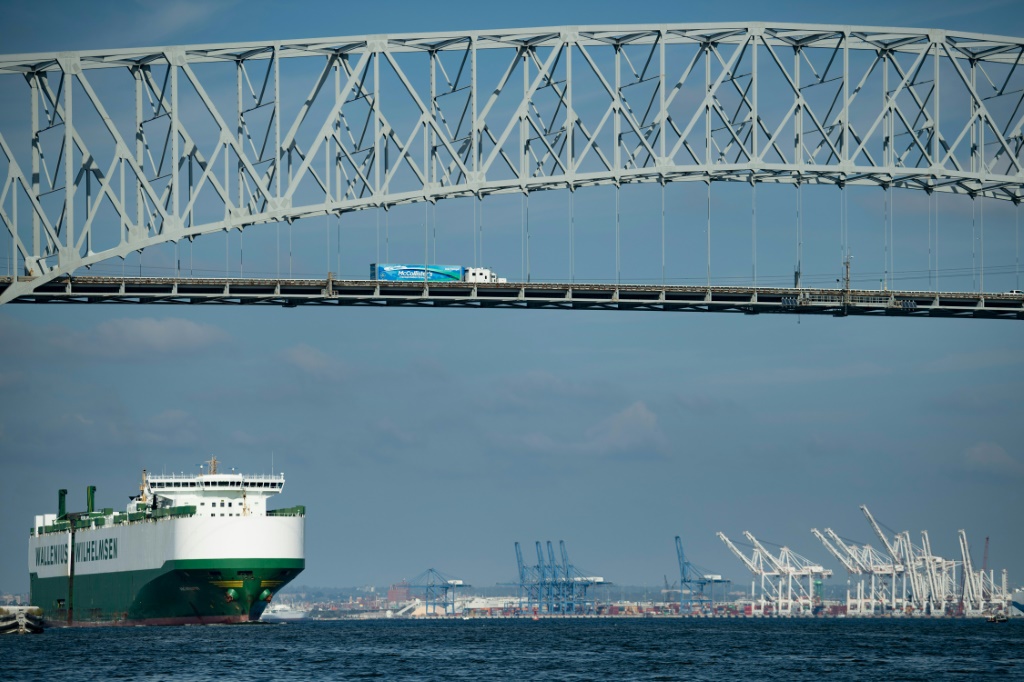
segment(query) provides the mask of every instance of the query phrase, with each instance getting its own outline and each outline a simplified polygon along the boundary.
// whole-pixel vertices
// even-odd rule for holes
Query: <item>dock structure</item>
[[[597,585],[608,584],[603,577],[588,575],[570,563],[565,542],[559,541],[560,564],[556,557],[552,541],[546,541],[547,557],[540,541],[536,541],[537,565],[526,566],[519,541],[515,545],[519,583],[518,587],[519,607],[521,612],[536,615],[587,615],[596,613],[596,602],[588,590]]]

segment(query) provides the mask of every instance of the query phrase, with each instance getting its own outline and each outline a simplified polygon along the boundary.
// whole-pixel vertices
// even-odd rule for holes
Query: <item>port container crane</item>
[[[537,564],[532,567],[525,565],[519,543],[515,542],[519,582],[520,608],[524,607],[523,600],[525,595],[525,607],[535,613],[556,614],[591,613],[597,608],[594,600],[587,595],[588,589],[596,585],[607,584],[602,577],[585,575],[570,563],[568,554],[564,541],[559,541],[560,565],[551,541],[546,541],[546,547],[539,541],[535,541]]]
[[[424,591],[425,615],[437,615],[437,609],[440,607],[445,615],[455,615],[456,592],[458,588],[471,587],[462,580],[452,578],[433,568],[430,568],[405,583],[412,589],[420,589]]]
[[[959,542],[963,561],[962,567],[963,591],[963,597],[967,611],[968,610],[980,611],[982,609],[981,600],[981,590],[974,572],[967,538],[965,530],[961,529],[958,533]]]
[[[933,554],[928,531],[922,530],[922,546],[926,577],[929,588],[927,603],[932,613],[938,612],[945,613],[947,609],[955,599],[955,582],[952,575],[955,571],[955,564]]]
[[[766,555],[779,574],[786,576],[786,597],[781,610],[792,612],[794,604],[801,609],[814,610],[820,603],[820,595],[815,593],[815,579],[821,580],[831,577],[832,571],[802,556],[785,546],[781,547],[777,558],[770,552],[750,533],[745,530],[744,535],[755,547]],[[807,581],[806,589],[800,580],[805,577]]]
[[[851,562],[855,566],[863,573],[867,574],[872,572],[872,567],[868,561],[862,556],[864,553],[864,548],[858,547],[852,547],[830,528],[826,528],[824,532],[830,538],[837,548],[845,552],[847,557]]]
[[[680,574],[680,612],[692,612],[695,607],[701,610],[706,607],[712,611],[714,610],[714,584],[729,583],[730,581],[722,579],[720,575],[711,573],[695,565],[686,559],[680,536],[675,536],[675,544]],[[710,585],[710,594],[706,595],[704,589]]]
[[[917,609],[924,610],[926,606],[924,580],[919,569],[923,568],[925,563],[923,550],[914,546],[911,541],[909,531],[905,531],[897,535],[901,548],[901,553],[905,558],[906,566],[910,569],[904,572],[909,579],[911,587],[910,602]]]
[[[888,539],[876,521],[866,505],[861,505],[860,508],[867,519],[873,530],[882,542],[886,550],[892,559],[894,567],[905,562],[899,555],[899,551]]]
[[[549,582],[549,597],[553,613],[564,613],[566,592],[567,585],[565,580],[562,575],[563,571],[556,561],[552,542],[549,539],[546,543],[548,560]]]
[[[559,549],[562,560],[566,592],[564,604],[565,608],[568,613],[575,613],[578,606],[579,592],[578,590],[579,582],[572,580],[571,569],[568,554],[564,540],[559,540]]]
[[[992,590],[990,589],[986,591],[984,579],[988,577],[988,568],[989,541],[990,537],[986,535],[985,539],[983,557],[983,561],[981,569],[982,582],[981,587],[981,599],[985,601],[989,600],[991,596]],[[989,580],[990,586],[992,581]]]
[[[913,556],[904,556],[901,551],[902,543],[899,539],[898,534],[894,534],[894,540],[895,544],[888,539],[866,505],[861,505],[861,509],[875,533],[882,542],[893,563],[893,569],[891,597],[891,608],[896,609],[896,580],[897,576],[903,577],[903,603],[906,604],[906,589],[907,571],[914,571]]]
[[[755,546],[753,554],[750,558],[746,557],[724,533],[716,532],[717,536],[748,569],[753,575],[760,578],[761,596],[759,604],[755,604],[756,615],[765,615],[767,603],[771,603],[775,609],[780,608],[782,599],[781,578],[774,568],[769,556]]]
[[[536,541],[535,545],[538,562],[538,574],[540,581],[541,602],[545,607],[546,612],[551,613],[554,611],[552,593],[554,577],[545,559],[542,543],[540,541]]]
[[[521,610],[525,607],[529,611],[539,607],[542,579],[536,568],[527,566],[524,561],[520,543],[515,541],[515,547],[519,580],[519,606]],[[523,602],[525,597],[525,605]]]
[[[861,568],[852,562],[849,556],[840,552],[818,529],[812,527],[811,532],[822,544],[833,557],[840,562],[850,575],[859,575],[863,574]]]
[[[825,534],[854,561],[870,579],[869,591],[865,592],[863,583],[858,584],[857,608],[859,612],[863,612],[865,603],[869,605],[872,613],[885,609],[887,605],[895,609],[895,595],[894,590],[896,572],[891,557],[884,556],[869,545],[850,545],[830,528],[825,528]]]

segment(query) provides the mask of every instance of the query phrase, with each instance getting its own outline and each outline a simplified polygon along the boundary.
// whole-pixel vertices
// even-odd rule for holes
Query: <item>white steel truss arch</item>
[[[638,182],[722,181],[877,185],[1020,201],[1024,170],[1024,39],[923,29],[751,23],[563,27],[362,37],[0,56],[0,218],[11,238],[12,258],[22,275],[0,294],[0,302],[10,301],[63,274],[158,244],[261,224],[455,197]]]

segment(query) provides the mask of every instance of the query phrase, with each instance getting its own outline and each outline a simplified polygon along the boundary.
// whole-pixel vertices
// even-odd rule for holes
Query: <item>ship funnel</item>
[[[95,506],[95,498],[96,486],[91,485],[86,488],[87,496],[87,512],[90,514],[94,512]]]
[[[66,516],[66,503],[67,489],[60,489],[58,493],[58,519],[64,519]]]

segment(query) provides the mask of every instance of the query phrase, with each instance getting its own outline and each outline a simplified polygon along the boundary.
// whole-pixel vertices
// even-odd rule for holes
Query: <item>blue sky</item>
[[[27,591],[24,541],[33,515],[54,510],[57,488],[70,488],[72,508],[84,507],[84,486],[96,483],[100,506],[122,507],[143,470],[192,471],[213,453],[228,466],[256,472],[283,469],[288,480],[280,505],[307,504],[307,571],[297,582],[316,585],[383,585],[434,567],[480,586],[513,579],[513,541],[565,540],[576,564],[616,582],[656,584],[676,571],[672,538],[679,533],[694,561],[743,583],[748,577],[713,532],[739,537],[743,529],[824,562],[827,556],[808,529],[828,526],[854,540],[873,541],[858,504],[896,530],[929,530],[936,552],[954,556],[957,528],[967,528],[978,564],[985,535],[991,537],[990,566],[1009,568],[1013,584],[1024,582],[1023,515],[1024,326],[1006,321],[863,319],[499,311],[261,309],[88,306],[0,307],[0,461],[2,473],[0,552],[0,591]],[[1024,12],[1013,2],[711,3],[448,3],[304,4],[140,1],[65,5],[62,12],[40,18],[36,2],[0,2],[0,53],[420,31],[573,24],[761,20],[933,27],[1024,36]],[[702,276],[702,189],[667,188],[669,276],[679,282]],[[622,271],[635,281],[658,269],[657,187],[622,190],[631,233]],[[749,193],[715,185],[714,217],[723,233],[716,245],[718,272],[739,278],[749,271],[748,251],[730,241],[749,228]],[[805,197],[808,271],[828,282],[839,270],[830,220],[837,210],[833,188],[808,188]],[[564,276],[565,192],[535,197],[534,278]],[[608,279],[613,255],[608,193],[582,191],[578,219],[588,226],[578,255],[585,276]],[[522,265],[518,198],[489,199],[484,261],[515,279]],[[764,196],[764,276],[791,277],[792,187]],[[862,284],[871,285],[880,259],[881,192],[851,190],[851,223]],[[920,269],[927,205],[921,197],[896,195],[898,269]],[[465,262],[472,258],[469,202],[439,205],[439,262]],[[376,254],[376,217],[367,211],[348,223],[341,272],[360,277]],[[296,271],[322,277],[329,223],[314,220],[294,229]],[[421,208],[411,206],[390,216],[392,260],[418,260],[422,253]],[[1013,265],[1014,211],[989,205],[991,263]],[[970,219],[970,204],[943,197],[950,252],[964,257],[963,227]],[[264,253],[260,268],[274,269],[275,227],[246,231],[246,253]],[[224,237],[213,235],[198,260],[204,268],[222,268]],[[1019,288],[1007,270],[987,288]],[[229,242],[232,270],[238,242]]]

